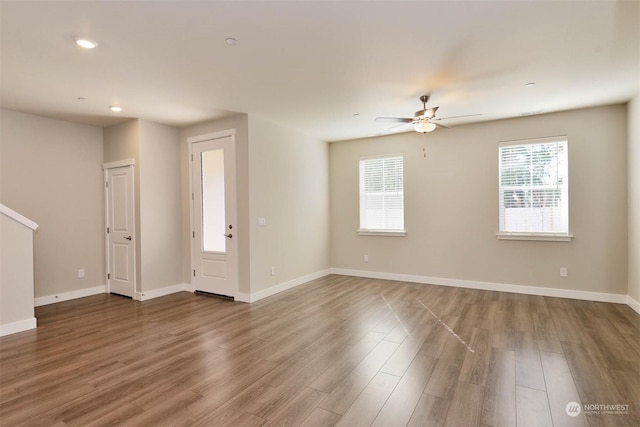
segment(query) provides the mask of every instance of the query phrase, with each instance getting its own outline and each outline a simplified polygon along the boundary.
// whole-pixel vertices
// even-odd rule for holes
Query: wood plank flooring
[[[0,424],[4,426],[75,426],[100,425],[153,426],[481,426],[640,426],[640,316],[624,305],[357,278],[332,275],[253,304],[237,303],[183,292],[143,302],[112,295],[99,295],[37,308],[38,329],[0,338]],[[620,413],[600,407],[572,418],[565,408],[571,401],[592,405],[629,405]]]

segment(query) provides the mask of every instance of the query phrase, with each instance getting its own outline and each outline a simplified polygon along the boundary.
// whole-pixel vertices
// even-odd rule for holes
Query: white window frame
[[[568,242],[572,240],[573,236],[569,231],[569,193],[568,140],[566,135],[549,137],[511,141],[503,141],[499,143],[498,156],[498,162],[499,166],[498,171],[498,198],[498,214],[499,230],[496,235],[499,240],[522,240],[553,241]],[[566,221],[567,227],[566,232],[535,232],[537,231],[521,232],[507,231],[502,229],[502,217],[503,191],[505,190],[502,185],[502,171],[501,148],[520,145],[532,145],[554,143],[563,143],[566,161],[565,164],[566,169],[564,175],[564,181],[561,188],[566,191],[566,205],[567,203]],[[526,189],[532,189],[536,188],[543,189],[543,186],[530,186]]]
[[[406,236],[404,202],[404,155],[395,153],[397,154],[390,154],[361,157],[358,162],[359,182],[359,224],[358,235],[365,236],[386,236],[399,237]],[[364,201],[363,186],[362,164],[368,160],[391,159],[394,158],[398,158],[402,159],[402,171],[403,175],[402,196],[402,229],[383,229],[363,228],[362,219],[363,199]]]

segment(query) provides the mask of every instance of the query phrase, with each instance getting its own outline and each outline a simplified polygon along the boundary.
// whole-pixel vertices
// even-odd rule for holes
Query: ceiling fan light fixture
[[[414,123],[414,129],[416,132],[425,133],[435,130],[436,126],[435,124],[425,119]]]

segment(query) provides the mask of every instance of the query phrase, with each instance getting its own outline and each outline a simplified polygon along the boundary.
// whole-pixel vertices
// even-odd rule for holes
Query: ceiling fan
[[[442,120],[465,117],[477,116],[482,114],[475,114],[437,118],[435,117],[438,106],[427,109],[425,104],[429,101],[430,95],[423,95],[419,98],[423,105],[423,109],[416,111],[413,118],[383,117],[376,117],[375,122],[381,123],[385,122],[390,123],[400,123],[388,129],[392,129],[409,124],[413,125],[415,131],[423,133],[431,132],[436,129],[436,127],[448,128],[447,126],[435,122]]]

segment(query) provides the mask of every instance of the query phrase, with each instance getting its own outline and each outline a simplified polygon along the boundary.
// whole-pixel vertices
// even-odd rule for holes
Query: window
[[[567,137],[557,137],[507,142],[501,143],[499,147],[499,218],[500,226],[498,238],[511,239],[556,240],[568,241],[572,237],[568,231],[568,162]]]
[[[383,157],[369,157],[360,159],[359,166],[360,212],[360,234],[371,234],[404,235],[404,209],[403,186],[403,155],[391,155]]]

